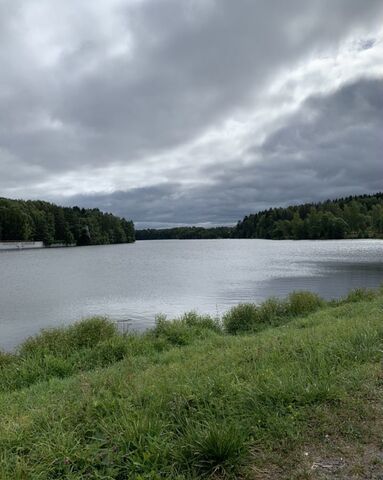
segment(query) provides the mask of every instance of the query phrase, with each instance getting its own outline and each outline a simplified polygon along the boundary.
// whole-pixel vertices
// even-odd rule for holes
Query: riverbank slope
[[[155,329],[144,335],[118,335],[113,325],[101,319],[93,319],[62,330],[52,330],[24,343],[15,355],[0,355],[0,478],[139,479],[249,478],[254,479],[318,479],[379,478],[383,470],[382,379],[383,293],[353,292],[345,301],[325,303],[311,295],[297,294],[286,302],[268,301],[260,309],[250,305],[237,307],[224,318],[224,326],[217,320],[190,314],[172,323],[160,318]]]

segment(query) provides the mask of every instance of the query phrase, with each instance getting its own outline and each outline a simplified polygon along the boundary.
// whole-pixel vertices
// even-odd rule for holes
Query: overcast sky
[[[132,218],[138,226],[160,226],[176,224],[229,224],[254,211],[267,207],[383,190],[383,0],[4,0],[0,0],[0,196],[15,198],[41,198],[62,204],[95,207]]]

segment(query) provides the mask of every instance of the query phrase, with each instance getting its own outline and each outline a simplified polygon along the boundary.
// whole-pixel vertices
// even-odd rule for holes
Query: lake
[[[141,331],[153,325],[156,314],[161,313],[173,317],[190,310],[219,316],[233,305],[242,302],[259,302],[271,296],[284,296],[294,290],[311,290],[328,299],[345,295],[350,289],[358,287],[375,287],[383,282],[383,240],[291,241],[245,240],[191,240],[141,241],[131,244],[60,249],[50,249],[0,252],[0,349],[10,350],[28,336],[36,333],[42,328],[58,326],[94,315],[104,315],[115,321],[128,321],[129,328]]]

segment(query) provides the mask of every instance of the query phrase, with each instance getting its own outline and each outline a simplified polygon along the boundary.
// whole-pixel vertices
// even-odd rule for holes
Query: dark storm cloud
[[[359,193],[380,190],[383,184],[383,138],[382,134],[383,120],[383,80],[372,80],[362,79],[356,83],[344,86],[331,95],[316,96],[307,100],[298,113],[289,119],[287,124],[268,138],[261,149],[261,156],[266,159],[259,167],[259,173],[272,179],[272,175],[285,177],[290,172],[292,177],[301,175],[307,177],[307,181],[300,185],[298,181],[296,187],[306,189],[306,196],[313,195],[324,197],[334,190]]]
[[[289,0],[260,1],[244,0],[239,4],[230,0],[205,3],[211,7],[203,7],[203,2],[181,2],[177,0],[168,0],[161,2],[147,2],[140,10],[126,12],[126,24],[136,39],[132,59],[109,59],[101,63],[98,69],[71,81],[55,112],[60,119],[85,130],[91,135],[89,145],[94,154],[93,162],[104,162],[107,157],[128,161],[137,154],[148,153],[190,140],[211,124],[220,120],[234,108],[244,108],[250,96],[262,90],[264,83],[274,72],[309,50],[336,42],[358,22],[372,22],[381,3],[371,0],[367,9],[358,1],[336,2]]]
[[[380,191],[383,184],[383,138],[382,134],[383,118],[383,81],[363,79],[355,83],[344,86],[332,94],[312,97],[307,100],[298,112],[285,120],[286,124],[267,138],[261,147],[249,150],[258,160],[246,167],[235,167],[241,159],[233,159],[232,166],[220,174],[211,169],[205,173],[215,180],[213,185],[186,189],[183,185],[169,184],[100,196],[75,198],[76,203],[92,207],[102,204],[108,209],[121,215],[130,216],[148,226],[152,222],[165,224],[176,223],[210,223],[218,224],[235,222],[248,213],[268,207],[315,200],[320,201],[330,197]]]
[[[335,55],[339,46],[350,36],[356,39],[355,55],[369,54],[379,48],[382,40],[374,36],[383,18],[382,0],[244,0],[237,2],[230,0],[134,0],[73,1],[41,0],[34,2],[10,0],[0,2],[0,59],[2,71],[0,79],[0,195],[48,198],[63,203],[63,194],[75,193],[66,203],[80,202],[115,211],[143,222],[224,223],[236,220],[249,211],[269,205],[375,189],[380,179],[377,173],[380,143],[377,137],[382,121],[379,109],[374,107],[381,99],[380,83],[364,80],[347,87],[342,84],[336,93],[312,97],[297,107],[298,111],[287,119],[274,111],[286,103],[291,92],[288,83],[279,93],[278,102],[268,102],[268,88],[283,73],[324,55]],[[275,117],[274,133],[268,130],[264,144],[242,145],[238,154],[222,164],[218,147],[204,151],[209,161],[187,153],[187,145],[227,122],[257,112],[257,108],[270,111]],[[315,91],[316,73],[305,79],[309,92]],[[365,72],[367,79],[376,63],[372,59]],[[253,133],[259,138],[264,134],[261,123]],[[191,172],[194,181],[184,184]],[[241,156],[246,153],[246,164]]]

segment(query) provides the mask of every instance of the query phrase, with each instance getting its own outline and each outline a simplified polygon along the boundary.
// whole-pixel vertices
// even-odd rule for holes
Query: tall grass
[[[65,378],[80,372],[84,372],[97,368],[102,368],[127,358],[152,357],[175,346],[181,347],[194,344],[199,341],[219,335],[258,332],[264,329],[285,324],[295,318],[324,307],[327,304],[316,295],[309,292],[292,292],[286,300],[271,298],[259,305],[251,304],[241,304],[229,310],[222,319],[190,312],[176,319],[170,320],[162,315],[157,316],[155,327],[141,335],[130,333],[123,335],[119,334],[115,324],[104,318],[98,317],[84,320],[68,327],[43,330],[40,334],[28,339],[20,346],[15,354],[0,353],[0,392],[24,388],[38,382],[52,378]],[[337,302],[331,302],[327,305],[348,304],[362,300],[371,301],[379,295],[379,291],[359,289],[349,293],[347,297]]]
[[[260,305],[250,304],[240,304],[234,307],[224,315],[223,322],[226,332],[230,334],[236,334],[242,332],[255,332],[268,326],[275,326],[292,318],[301,315],[305,315],[313,312],[324,306],[325,302],[316,294],[309,292],[292,292],[286,300],[276,298],[271,298]]]
[[[383,339],[383,296],[379,293],[365,295],[357,301],[353,295],[338,304],[327,305],[315,296],[296,292],[284,301],[272,299],[259,306],[240,306],[228,313],[224,321],[191,313],[172,321],[160,316],[154,328],[144,335],[118,334],[113,324],[103,319],[92,319],[64,329],[47,331],[25,342],[16,354],[0,354],[0,479],[138,479],[163,479],[187,480],[202,478],[254,478],[254,471],[266,471],[273,460],[281,471],[286,468],[286,479],[295,478],[285,464],[287,456],[292,463],[295,452],[304,445],[321,441],[334,430],[347,443],[368,439],[365,426],[371,413],[370,405],[377,403],[379,398],[381,347]]]
[[[183,315],[179,318],[174,320],[168,320],[165,316],[161,315],[157,316],[155,326],[148,334],[152,335],[156,338],[161,338],[173,345],[183,346],[189,344],[199,338],[205,338],[209,335],[222,333],[221,325],[219,319],[204,315],[199,315],[195,312],[192,311]]]

